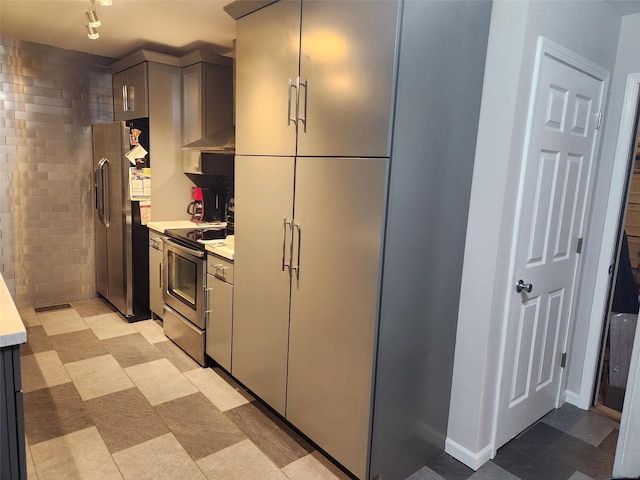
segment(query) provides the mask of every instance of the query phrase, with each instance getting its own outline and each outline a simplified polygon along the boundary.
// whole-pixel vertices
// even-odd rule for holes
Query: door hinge
[[[583,237],[579,237],[577,241],[576,253],[579,254],[581,254],[583,245]]]
[[[566,352],[564,353],[562,353],[561,360],[561,368],[565,368],[566,364],[566,360],[567,356]]]
[[[596,127],[595,128],[596,130],[600,130],[601,128],[603,117],[603,113],[601,112],[600,111],[597,115]]]

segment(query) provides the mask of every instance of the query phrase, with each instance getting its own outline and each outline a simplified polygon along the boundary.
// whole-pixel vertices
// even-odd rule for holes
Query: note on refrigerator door
[[[151,168],[138,168],[132,167],[129,169],[130,173],[129,189],[130,191],[130,198],[132,201],[149,199],[151,195]]]
[[[136,159],[143,158],[147,155],[148,152],[140,145],[137,145],[127,153],[126,156],[129,160],[132,165],[136,165]]]

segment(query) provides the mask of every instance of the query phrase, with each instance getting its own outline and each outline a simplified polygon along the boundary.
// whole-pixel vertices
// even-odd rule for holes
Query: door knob
[[[533,285],[529,283],[525,284],[521,278],[516,285],[516,291],[517,293],[521,293],[523,291],[529,293],[533,290]]]

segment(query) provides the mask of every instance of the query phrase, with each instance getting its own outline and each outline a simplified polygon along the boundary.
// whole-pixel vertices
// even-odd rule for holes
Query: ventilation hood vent
[[[185,145],[181,148],[184,151],[215,152],[233,152],[235,149],[235,131],[233,127],[223,131],[212,134]]]
[[[233,123],[233,71],[231,59],[225,58],[218,63],[200,61],[182,68],[182,112],[183,156],[193,157],[198,152],[216,152],[233,153],[235,149],[235,131]]]

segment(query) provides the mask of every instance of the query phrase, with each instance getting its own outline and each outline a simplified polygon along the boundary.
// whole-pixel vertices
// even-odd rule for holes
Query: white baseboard
[[[493,450],[493,445],[488,445],[479,452],[473,452],[464,447],[453,440],[447,437],[445,444],[445,452],[475,471],[479,469],[481,466],[492,458]]]
[[[577,407],[582,408],[580,404],[580,395],[577,393],[571,391],[565,390],[563,393],[562,397],[563,403],[566,402]]]

